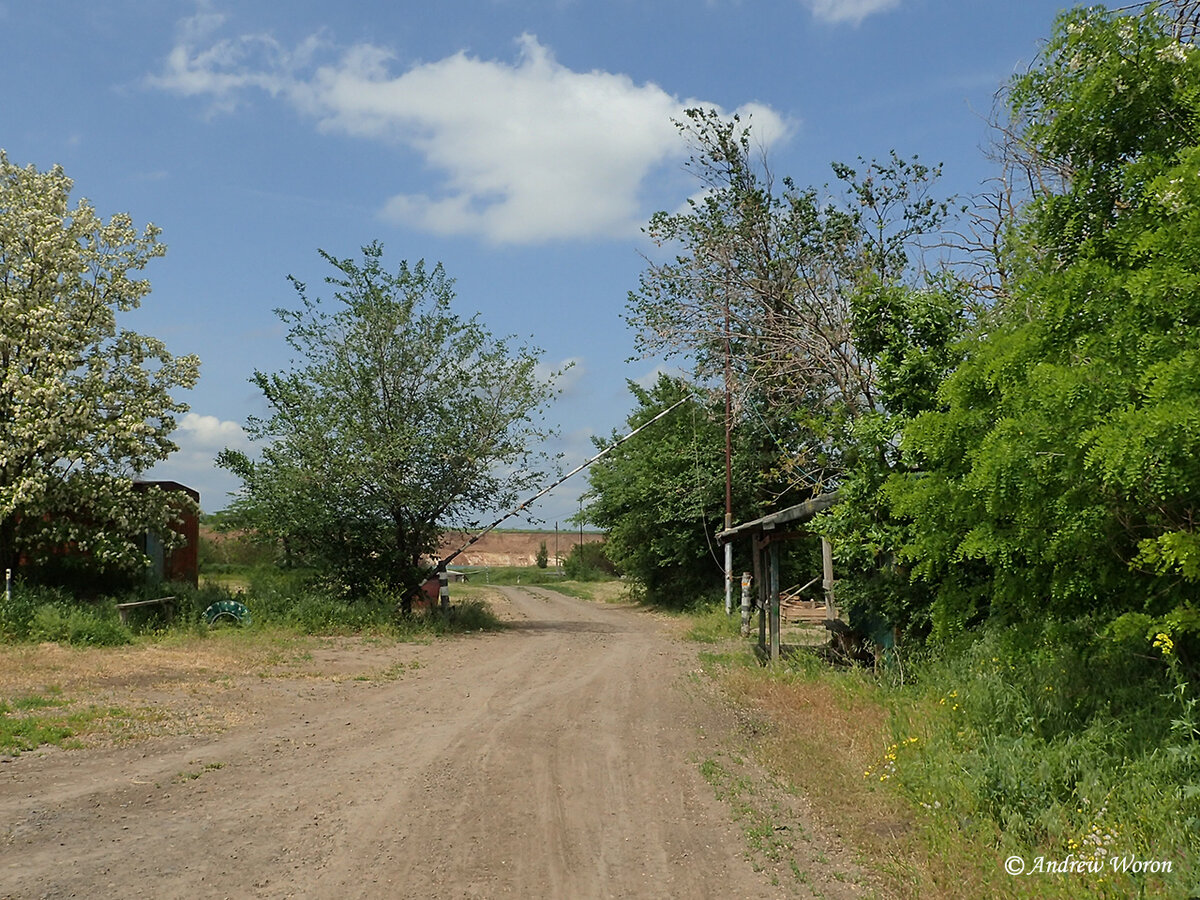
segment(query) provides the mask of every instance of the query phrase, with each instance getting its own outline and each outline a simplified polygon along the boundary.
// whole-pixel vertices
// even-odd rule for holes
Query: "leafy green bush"
[[[70,602],[69,595],[60,589],[25,585],[19,583],[14,587],[10,599],[0,605],[0,637],[7,641],[29,639],[31,626],[36,610],[44,604],[58,604],[64,606]]]
[[[465,600],[451,606],[449,615],[443,615],[439,612],[433,612],[424,617],[423,627],[436,633],[443,634],[498,630],[504,625],[495,615],[488,604],[480,600]]]
[[[30,621],[27,637],[32,640],[42,642],[55,642],[86,646],[117,646],[130,643],[133,637],[128,629],[119,622],[114,609],[111,615],[105,615],[101,610],[50,604],[42,604],[36,608]]]
[[[384,596],[374,596],[349,602],[332,595],[310,589],[297,597],[283,617],[283,623],[309,634],[350,633],[377,628],[387,629],[395,621],[397,604],[394,599]]]
[[[605,580],[615,577],[618,573],[617,567],[609,558],[605,550],[605,544],[597,542],[574,544],[563,565],[564,573],[568,579],[579,581]]]
[[[733,615],[726,615],[723,599],[709,602],[692,610],[691,613],[693,624],[688,633],[688,638],[696,642],[714,644],[736,639],[740,633],[740,613],[736,611]]]
[[[115,606],[107,601],[89,602],[76,600],[63,588],[18,584],[7,602],[0,603],[0,638],[6,641],[33,640],[91,646],[114,646],[128,643],[132,638],[130,631],[120,623]]]
[[[897,724],[892,747],[868,777],[892,783],[928,812],[932,833],[967,830],[1002,854],[1102,860],[1114,856],[1175,860],[1175,872],[1164,881],[1117,878],[1115,891],[1186,897],[1197,874],[1189,869],[1200,850],[1200,718],[1195,691],[1184,679],[1172,641],[1165,633],[1156,638],[1100,628],[1096,619],[1085,618],[1072,621],[986,627],[975,640],[966,640],[915,663],[908,674],[917,680],[892,694]]]

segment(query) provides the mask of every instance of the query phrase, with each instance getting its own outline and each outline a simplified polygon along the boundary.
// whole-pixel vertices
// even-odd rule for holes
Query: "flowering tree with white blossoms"
[[[166,251],[153,224],[138,233],[127,214],[115,215],[105,223],[85,199],[68,205],[73,183],[58,166],[44,172],[16,165],[0,150],[0,568],[15,568],[20,560],[35,565],[68,546],[102,570],[135,568],[145,561],[134,539],[149,528],[169,537],[169,522],[179,513],[179,498],[156,489],[135,491],[133,479],[178,447],[168,438],[186,405],[172,398],[172,389],[193,387],[198,377],[199,360],[193,356],[172,357],[161,341],[119,327],[117,314],[131,312],[151,290],[148,282],[134,275]]]

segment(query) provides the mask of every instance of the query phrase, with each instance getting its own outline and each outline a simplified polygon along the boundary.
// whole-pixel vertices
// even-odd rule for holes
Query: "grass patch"
[[[727,615],[722,603],[712,603],[686,614],[690,624],[686,634],[687,639],[700,643],[713,644],[740,640],[740,617],[738,613]]]
[[[420,663],[416,659],[408,662],[399,661],[378,671],[360,674],[354,677],[354,681],[365,682],[389,682],[398,680],[403,677],[406,673],[420,669]]]
[[[9,700],[0,700],[0,751],[14,755],[45,745],[57,746],[66,749],[74,749],[84,745],[84,739],[107,730],[132,716],[127,710],[118,707],[89,705],[76,707],[77,701],[67,698],[59,687],[51,687],[42,693],[20,695]]]
[[[542,585],[542,587],[568,596],[593,602],[614,603],[629,602],[629,594],[627,585],[619,579],[605,579],[582,581],[568,579]]]
[[[214,762],[206,764],[199,769],[180,772],[176,775],[174,780],[179,783],[196,780],[206,773],[219,770],[224,768],[224,763],[218,762]]]
[[[782,864],[796,877],[803,881],[802,868],[792,855],[793,838],[803,837],[801,828],[789,819],[781,807],[763,792],[761,782],[744,774],[744,761],[733,754],[706,758],[700,765],[700,773],[713,789],[717,798],[729,804],[736,824],[741,828],[748,848],[748,857],[756,869],[762,871],[768,863],[776,867]]]
[[[575,598],[590,601],[596,599],[596,584],[570,581],[559,581],[554,583],[546,583],[545,587],[556,592]]]
[[[534,566],[496,566],[468,570],[471,581],[475,583],[503,585],[552,585],[565,580],[565,575],[553,567],[541,568]]]

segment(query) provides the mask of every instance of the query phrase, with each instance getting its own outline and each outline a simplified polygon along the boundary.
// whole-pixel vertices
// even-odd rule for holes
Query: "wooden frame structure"
[[[759,646],[772,662],[779,659],[781,642],[779,548],[783,542],[794,539],[806,533],[799,527],[839,501],[839,494],[835,491],[820,495],[804,502],[758,519],[727,529],[717,534],[717,540],[727,545],[741,536],[751,537],[754,582],[757,587],[759,614]],[[822,537],[823,579],[827,618],[834,618],[832,557],[830,544]]]

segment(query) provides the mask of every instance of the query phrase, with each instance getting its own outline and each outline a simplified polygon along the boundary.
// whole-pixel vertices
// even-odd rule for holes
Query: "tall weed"
[[[114,604],[103,601],[76,601],[63,589],[18,584],[7,601],[0,601],[0,637],[7,641],[30,640],[40,642],[54,642],[84,646],[116,646],[129,643],[132,639],[131,632],[120,623]]]

